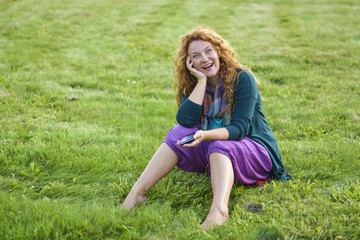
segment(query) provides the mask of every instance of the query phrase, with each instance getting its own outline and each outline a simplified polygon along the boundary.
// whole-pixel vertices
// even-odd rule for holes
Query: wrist
[[[209,139],[208,140],[209,134],[208,136],[209,132],[206,130],[202,132],[202,140],[204,141],[208,141]]]
[[[205,77],[200,77],[198,78],[197,79],[198,83],[206,83],[207,82],[207,78]]]

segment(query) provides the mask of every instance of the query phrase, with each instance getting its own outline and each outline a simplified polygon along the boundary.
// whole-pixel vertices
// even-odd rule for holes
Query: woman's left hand
[[[201,142],[206,140],[206,131],[200,130],[199,130],[195,133],[194,137],[194,141],[191,142],[187,144],[185,144],[181,147],[194,147],[201,143]]]

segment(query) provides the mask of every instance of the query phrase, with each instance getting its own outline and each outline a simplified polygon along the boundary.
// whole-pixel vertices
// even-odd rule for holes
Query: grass
[[[360,88],[359,83],[360,63],[359,3],[354,0],[305,0],[289,2],[279,0],[259,1],[150,1],[52,1],[0,0],[0,206],[0,239],[356,239],[360,238]],[[149,201],[129,213],[121,211],[118,207],[162,141],[169,129],[176,124],[175,93],[173,89],[173,59],[180,36],[198,26],[211,27],[231,42],[241,63],[250,66],[263,85],[264,111],[278,141],[284,164],[293,177],[290,182],[274,182],[255,188],[234,185],[230,201],[230,221],[222,227],[205,231],[199,228],[210,207],[212,196],[209,176],[182,172],[176,168],[148,193]],[[247,204],[263,205],[263,210],[257,214],[246,211]],[[78,97],[69,101],[68,96]]]

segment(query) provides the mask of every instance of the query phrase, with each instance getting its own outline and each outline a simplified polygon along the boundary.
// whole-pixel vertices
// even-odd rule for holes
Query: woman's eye
[[[200,55],[193,55],[193,58],[196,58]]]
[[[213,50],[211,49],[209,49],[205,52],[208,53],[209,53]]]

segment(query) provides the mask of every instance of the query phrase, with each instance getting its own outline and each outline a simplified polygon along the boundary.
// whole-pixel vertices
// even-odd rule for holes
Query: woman
[[[175,62],[175,83],[177,94],[178,113],[176,117],[179,124],[170,130],[165,139],[138,180],[134,185],[122,205],[126,210],[131,210],[138,204],[146,201],[145,193],[176,166],[185,171],[196,172],[210,172],[213,192],[213,201],[209,212],[202,226],[209,227],[222,224],[229,219],[228,202],[233,183],[253,184],[260,180],[272,177],[279,180],[287,180],[291,177],[285,173],[276,141],[262,112],[261,97],[259,89],[260,85],[247,67],[240,64],[235,58],[235,53],[227,41],[212,30],[198,28],[182,37]],[[193,132],[195,132],[192,142],[180,146],[180,139]]]

